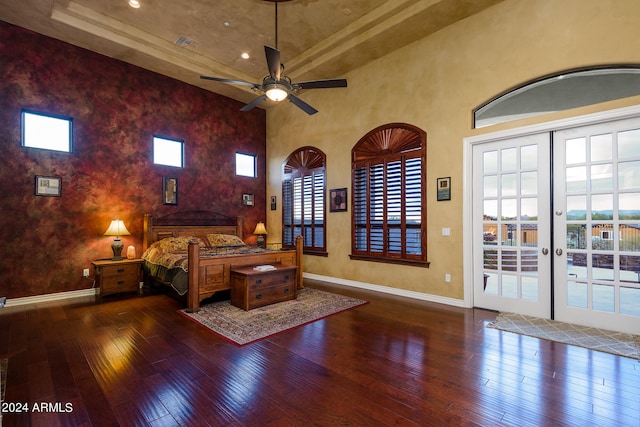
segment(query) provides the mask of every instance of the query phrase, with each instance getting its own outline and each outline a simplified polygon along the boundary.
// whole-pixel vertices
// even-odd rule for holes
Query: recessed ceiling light
[[[224,21],[223,24],[225,27],[230,27],[230,25],[231,25],[229,21]]]
[[[140,8],[141,4],[138,0],[129,0],[129,5],[133,8]]]
[[[250,55],[246,52],[245,52],[241,54],[241,57],[244,59],[249,59],[250,57]]]

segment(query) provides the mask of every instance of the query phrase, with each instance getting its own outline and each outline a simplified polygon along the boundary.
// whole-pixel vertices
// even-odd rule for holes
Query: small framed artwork
[[[276,210],[277,207],[276,196],[271,196],[270,200],[270,204],[271,210]]]
[[[437,201],[444,201],[451,200],[451,177],[446,177],[442,178],[437,178]]]
[[[166,205],[178,205],[178,178],[173,178],[163,177],[163,203]]]
[[[61,197],[61,177],[53,176],[40,176],[36,175],[35,180],[35,194],[39,196],[44,196]]]
[[[253,206],[254,204],[254,195],[252,194],[246,194],[246,193],[242,195],[242,204],[245,206]]]
[[[347,188],[342,188],[340,189],[334,189],[330,190],[330,212],[347,212]]]

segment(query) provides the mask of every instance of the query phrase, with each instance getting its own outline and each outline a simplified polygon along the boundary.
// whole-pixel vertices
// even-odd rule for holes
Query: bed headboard
[[[144,214],[144,223],[143,252],[153,243],[164,238],[170,237],[189,236],[203,236],[209,234],[227,234],[236,235],[243,240],[243,217],[239,217],[233,218],[219,213],[207,211],[185,211],[170,214],[162,217],[154,218],[149,214]]]

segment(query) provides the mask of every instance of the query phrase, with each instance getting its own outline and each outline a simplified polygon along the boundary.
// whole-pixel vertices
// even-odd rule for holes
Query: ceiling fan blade
[[[311,106],[294,95],[290,93],[288,96],[289,100],[298,107],[307,113],[307,114],[312,115],[318,112],[315,108]]]
[[[247,104],[242,108],[239,110],[245,112],[250,110],[257,106],[260,103],[266,99],[266,95],[263,94],[249,103]]]
[[[328,88],[332,88],[347,87],[347,79],[329,79],[327,80],[318,80],[310,81],[295,83],[295,87],[299,89],[307,89]]]
[[[255,87],[258,86],[257,84],[244,81],[228,79],[224,78],[213,77],[201,75],[200,78],[203,79],[221,82],[235,84],[251,86]]]
[[[265,45],[264,48],[270,76],[276,80],[280,80],[281,68],[280,56],[280,52],[278,49]]]

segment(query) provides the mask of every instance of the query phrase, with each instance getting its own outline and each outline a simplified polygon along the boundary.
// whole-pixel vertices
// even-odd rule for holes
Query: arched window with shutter
[[[402,123],[392,123],[374,129],[361,138],[352,149],[352,259],[428,266],[427,256],[426,215],[426,133],[417,127]]]
[[[304,244],[303,249],[305,254],[326,255],[325,190],[326,156],[320,149],[307,146],[294,151],[286,160],[283,166],[282,187],[283,193],[282,197],[283,203],[282,211],[283,215],[283,247],[294,247],[296,238],[299,234],[304,237]]]

